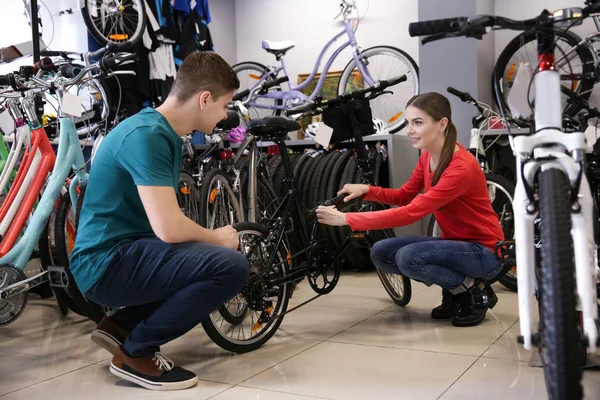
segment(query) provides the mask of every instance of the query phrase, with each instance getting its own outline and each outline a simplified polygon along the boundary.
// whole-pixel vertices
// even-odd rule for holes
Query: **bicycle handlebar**
[[[285,76],[269,81],[264,81],[260,86],[256,87],[253,91],[263,94],[271,88],[277,86],[282,83],[286,82],[290,79],[286,76]],[[240,101],[251,93],[251,89],[245,89],[245,90],[235,94],[232,99],[232,101]],[[248,100],[249,101],[252,96],[250,96]]]
[[[452,87],[447,87],[447,91],[453,95],[459,98],[461,101],[466,103],[472,101],[472,102],[476,102],[476,101],[469,93],[460,91]]]
[[[285,110],[286,116],[290,116],[306,112],[315,110],[323,106],[331,106],[336,104],[345,99],[355,98],[363,96],[367,94],[373,94],[382,93],[387,88],[398,84],[407,80],[406,74],[385,80],[381,80],[374,83],[374,85],[366,88],[350,92],[346,92],[332,99],[319,101],[302,105]]]
[[[423,44],[448,37],[455,37],[462,36],[480,38],[486,33],[486,28],[496,27],[504,29],[519,30],[526,30],[537,27],[544,27],[553,24],[563,23],[573,20],[584,19],[588,17],[592,14],[600,11],[600,2],[594,2],[584,8],[575,8],[560,10],[553,14],[545,11],[540,15],[534,18],[519,21],[507,18],[488,15],[479,15],[472,17],[462,17],[433,20],[409,23],[409,35],[413,37],[416,36],[428,36],[421,41]]]

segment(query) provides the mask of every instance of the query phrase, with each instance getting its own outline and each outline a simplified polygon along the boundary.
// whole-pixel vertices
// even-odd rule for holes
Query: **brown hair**
[[[444,118],[448,118],[448,123],[445,140],[441,153],[440,160],[435,170],[432,182],[432,187],[437,184],[442,174],[449,164],[452,159],[457,139],[457,129],[451,119],[451,106],[449,100],[441,94],[436,92],[429,92],[414,96],[408,101],[407,106],[412,106],[426,113],[437,122]]]
[[[190,53],[184,60],[177,73],[175,81],[170,92],[179,102],[185,102],[201,91],[209,91],[214,98],[218,98],[228,92],[238,89],[240,85],[239,79],[229,64],[220,56],[217,53],[206,51]]]

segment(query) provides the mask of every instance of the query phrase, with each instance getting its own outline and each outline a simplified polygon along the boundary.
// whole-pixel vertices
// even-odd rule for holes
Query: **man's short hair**
[[[229,64],[220,56],[216,52],[203,51],[189,54],[184,60],[177,73],[176,78],[170,93],[180,102],[184,102],[188,100],[196,94],[202,91],[210,91],[213,97],[217,98],[228,92],[238,89],[240,84],[238,77]]]

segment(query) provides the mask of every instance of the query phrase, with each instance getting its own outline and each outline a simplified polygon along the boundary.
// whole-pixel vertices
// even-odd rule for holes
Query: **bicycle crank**
[[[330,293],[338,283],[341,272],[341,268],[337,259],[336,251],[331,242],[323,241],[318,243],[309,256],[309,266],[307,275],[307,279],[312,289],[317,293],[322,295]]]

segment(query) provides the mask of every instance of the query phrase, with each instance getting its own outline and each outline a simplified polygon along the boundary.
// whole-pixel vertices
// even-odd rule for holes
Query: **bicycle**
[[[58,74],[53,79],[43,80],[38,76],[31,76],[22,80],[16,75],[0,76],[0,86],[14,85],[20,90],[17,94],[1,93],[6,97],[23,97],[21,104],[32,127],[32,143],[31,156],[26,160],[27,168],[19,178],[20,182],[13,185],[25,199],[19,208],[8,234],[2,238],[0,256],[0,325],[5,325],[15,321],[22,313],[27,303],[28,291],[41,283],[46,275],[51,285],[94,320],[98,321],[103,315],[102,308],[86,299],[78,290],[67,266],[48,266],[47,270],[28,278],[24,274],[23,270],[30,258],[37,242],[46,228],[62,189],[72,168],[74,176],[69,185],[69,195],[71,204],[78,204],[78,188],[84,186],[87,181],[86,164],[73,120],[68,117],[71,113],[75,114],[77,110],[65,108],[66,87],[77,84],[92,70],[100,71],[97,76],[110,75],[110,69],[127,60],[136,59],[136,55],[119,56],[105,55],[100,61],[84,68],[72,79],[65,78]],[[37,120],[31,96],[50,89],[55,90],[58,95],[60,114],[60,133],[57,154],[55,154],[43,129]],[[41,192],[42,196],[21,237],[17,238],[32,209],[34,202]],[[29,187],[22,185],[26,175],[32,183]],[[41,191],[45,182],[45,190]]]
[[[285,182],[288,189],[275,214],[261,224],[246,222],[234,225],[240,237],[240,249],[249,259],[251,266],[250,277],[243,290],[236,296],[210,315],[202,324],[210,339],[224,349],[232,352],[243,353],[259,348],[273,336],[282,322],[284,315],[333,290],[340,277],[340,267],[337,260],[353,240],[368,246],[378,239],[394,236],[391,230],[371,232],[355,232],[349,235],[340,248],[336,248],[329,242],[319,238],[320,226],[317,221],[314,210],[305,215],[284,138],[290,132],[298,129],[298,122],[279,116],[270,116],[249,122],[248,130],[252,135],[272,139],[279,147],[285,172]],[[386,81],[379,81],[371,87],[344,94],[333,99],[297,107],[286,111],[290,115],[323,112],[325,120],[333,119],[339,122],[331,143],[347,139],[349,131],[356,142],[357,160],[365,182],[373,182],[374,174],[361,136],[372,133],[372,120],[368,101],[384,93],[385,89],[406,80],[405,75]],[[402,275],[389,274],[376,270],[386,290],[396,304],[404,306],[410,301],[411,293],[410,280]],[[306,278],[317,295],[292,309],[287,309],[290,293],[298,281]],[[288,255],[284,242],[284,237],[289,234],[295,234],[303,248]],[[320,204],[335,205],[342,211],[360,204],[359,198],[345,204],[341,195]],[[381,209],[381,205],[374,203],[361,204],[361,211]],[[245,330],[244,323],[249,323],[249,331]]]
[[[600,1],[593,1],[587,7],[563,9],[553,14],[545,10],[537,17],[521,21],[486,15],[469,18],[463,17],[413,23],[408,27],[410,36],[428,36],[422,40],[422,44],[449,37],[464,37],[480,38],[487,32],[486,27],[519,30],[535,29],[537,33],[538,64],[533,80],[535,84],[535,128],[524,134],[512,134],[507,123],[509,135],[516,159],[517,183],[514,197],[516,260],[519,267],[518,288],[520,331],[519,342],[528,350],[535,346],[539,348],[542,357],[547,391],[551,399],[580,399],[583,395],[581,384],[583,361],[586,346],[592,352],[596,352],[599,340],[597,289],[598,267],[594,261],[598,251],[594,242],[593,201],[585,171],[586,140],[582,132],[563,133],[562,125],[560,73],[555,69],[555,28],[572,26],[600,10]],[[538,283],[537,294],[540,300],[540,321],[537,333],[533,331],[533,301],[536,272]],[[535,219],[539,216],[541,225],[539,232],[541,254],[537,255],[534,239],[536,228]],[[580,331],[576,306],[581,306],[583,327]],[[506,121],[506,115],[498,89],[497,94],[499,107]],[[536,257],[542,262],[538,269]]]
[[[403,50],[388,46],[376,46],[364,50],[360,49],[355,36],[360,21],[353,27],[352,12],[357,9],[354,0],[342,0],[340,13],[334,19],[342,16],[344,29],[327,42],[315,62],[313,70],[305,81],[296,86],[290,85],[290,91],[278,90],[254,97],[248,107],[257,113],[256,119],[274,112],[277,116],[284,110],[302,103],[315,101],[323,88],[329,69],[340,53],[349,45],[352,49],[352,58],[343,70],[338,83],[337,95],[349,91],[359,89],[365,86],[372,86],[377,80],[385,79],[404,74],[408,75],[409,83],[397,89],[401,94],[392,97],[391,104],[385,105],[375,102],[373,115],[388,124],[388,130],[393,133],[402,129],[404,120],[404,106],[411,97],[419,92],[418,67],[412,58]],[[275,56],[280,65],[273,67],[254,62],[243,62],[232,66],[240,81],[240,90],[247,88],[254,88],[265,80],[275,79],[281,71],[289,77],[284,55],[296,45],[292,41],[273,42],[265,39],[262,44],[263,49]],[[337,48],[326,62],[316,86],[310,95],[305,95],[301,91],[307,88],[315,78],[324,55],[334,42],[346,35],[347,40]],[[375,63],[378,56],[389,57],[380,67],[399,64],[398,70],[380,72],[380,76],[375,76]]]
[[[597,31],[583,38],[568,30],[555,30],[556,43],[555,68],[561,71],[561,84],[563,92],[562,100],[567,100],[563,113],[569,116],[575,116],[581,109],[580,105],[569,102],[569,92],[576,93],[588,100],[595,85],[600,79],[600,51],[593,46],[600,40],[600,15],[591,15]],[[496,103],[501,102],[505,110],[509,110],[507,99],[516,77],[519,69],[527,65],[537,65],[536,34],[536,29],[530,29],[520,34],[508,43],[499,56],[496,62],[492,77],[492,91],[499,91],[499,96],[495,97]],[[591,0],[586,0],[585,4],[591,4]]]
[[[143,0],[131,0],[127,1],[115,0],[80,0],[78,4],[81,10],[84,22],[90,33],[97,42],[103,46],[109,44],[136,43],[141,39],[146,27],[146,14]]]

